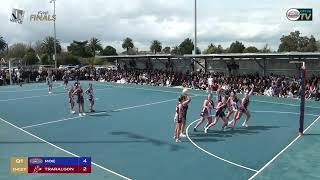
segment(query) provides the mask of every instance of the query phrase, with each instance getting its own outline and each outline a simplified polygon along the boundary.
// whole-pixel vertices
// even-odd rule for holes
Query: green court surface
[[[305,136],[298,138],[297,133],[299,122],[299,100],[257,96],[251,97],[250,108],[252,116],[248,128],[241,128],[242,118],[233,130],[221,131],[221,121],[206,134],[203,133],[203,127],[199,128],[197,132],[193,132],[193,128],[198,118],[206,92],[198,90],[190,90],[189,93],[192,97],[187,118],[188,125],[186,138],[180,143],[175,143],[173,138],[174,124],[173,119],[176,103],[182,89],[94,82],[96,113],[87,113],[86,117],[70,114],[68,107],[68,96],[61,83],[57,81],[52,94],[48,94],[46,84],[29,84],[22,87],[16,86],[0,87],[0,179],[60,179],[64,180],[75,179],[137,179],[141,180],[210,179],[224,179],[233,180],[254,178],[259,179],[320,179],[318,164],[320,156],[317,150],[320,146],[320,124],[318,120],[320,116],[320,102],[306,101],[305,116],[305,128],[309,127]],[[92,156],[92,173],[87,175],[79,174],[33,174],[15,175],[10,173],[10,156]],[[89,82],[81,82],[85,89]],[[88,100],[85,107],[88,111]]]

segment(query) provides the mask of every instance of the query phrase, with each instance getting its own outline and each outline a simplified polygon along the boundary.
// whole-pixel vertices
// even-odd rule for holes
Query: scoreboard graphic
[[[21,174],[44,173],[91,173],[91,157],[11,157],[10,163],[10,167],[11,173],[16,174]]]

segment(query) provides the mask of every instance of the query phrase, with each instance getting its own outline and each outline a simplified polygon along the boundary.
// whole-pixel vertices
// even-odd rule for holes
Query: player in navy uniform
[[[74,88],[71,84],[71,86],[68,93],[69,97],[70,112],[73,114],[75,114],[74,107],[75,102],[74,101],[74,93],[73,95],[74,91]]]
[[[94,104],[94,99],[93,90],[92,83],[89,83],[89,88],[84,92],[89,96],[90,108],[90,112],[95,112],[93,108]]]
[[[180,137],[185,137],[187,136],[183,133],[185,129],[186,123],[186,122],[188,107],[189,102],[190,104],[191,98],[188,94],[188,90],[185,88],[183,91],[183,114],[184,116],[183,121],[181,127],[181,132]]]
[[[200,118],[198,122],[194,128],[194,131],[196,131],[199,126],[203,123],[206,118],[208,119],[208,121],[206,125],[205,124],[205,128],[210,124],[212,123],[212,114],[214,110],[214,102],[212,100],[212,96],[209,92],[207,99],[205,99],[203,103],[203,107],[201,112],[200,114]]]
[[[82,85],[78,85],[73,93],[73,95],[77,95],[77,99],[79,114],[79,116],[85,116],[86,114],[84,112],[84,103],[83,90],[81,86]]]
[[[218,103],[216,107],[216,114],[214,119],[212,123],[207,126],[204,131],[206,134],[208,130],[208,129],[216,124],[220,118],[224,120],[224,125],[223,123],[222,129],[225,130],[228,124],[228,119],[226,118],[225,111],[227,107],[227,101],[226,97],[223,97],[221,102]]]
[[[175,142],[181,142],[180,140],[181,128],[184,117],[185,117],[183,113],[184,113],[183,108],[183,101],[184,97],[182,96],[183,95],[179,96],[177,105],[176,106],[176,112],[175,119],[176,123],[174,139],[175,139]]]

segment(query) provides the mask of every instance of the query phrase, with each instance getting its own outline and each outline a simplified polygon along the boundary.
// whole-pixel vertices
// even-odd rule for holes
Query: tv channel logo
[[[312,8],[292,8],[288,9],[286,13],[286,18],[287,16],[288,20],[293,21],[312,21],[313,17]]]

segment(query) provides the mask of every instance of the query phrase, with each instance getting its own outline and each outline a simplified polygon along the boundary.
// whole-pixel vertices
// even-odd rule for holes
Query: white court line
[[[302,136],[300,135],[298,135],[295,139],[282,150],[275,156],[266,164],[260,169],[252,176],[247,180],[252,180],[254,178],[260,173],[268,166],[277,158],[285,151],[295,142]],[[320,119],[320,116],[317,116],[319,117],[315,119],[303,132],[304,133],[314,124]]]
[[[87,117],[85,116],[75,116],[77,117],[72,117],[64,119],[63,119],[52,121],[42,123],[31,125],[26,126],[22,127],[22,129],[26,129],[28,128],[40,126],[59,122],[67,121],[75,119]],[[121,111],[135,108],[147,106],[158,104],[159,104],[163,103],[177,100],[176,98],[174,99],[172,99],[161,101],[145,104],[133,106],[123,108],[112,110],[113,111]],[[102,114],[105,114],[109,112],[99,112],[97,113],[93,113],[88,116],[90,116]]]
[[[209,155],[225,162],[239,167],[253,172],[257,172],[257,170],[241,165],[234,162],[230,161],[218,156],[211,153],[197,145],[189,136],[189,130],[190,126],[199,120],[198,118],[197,120],[196,120],[189,124],[186,130],[186,135],[190,142],[196,147],[202,151]]]
[[[186,133],[187,137],[192,144],[199,149],[209,155],[233,165],[237,166],[241,168],[249,170],[257,173],[258,172],[260,171],[241,165],[228,160],[222,158],[218,156],[213,154],[202,148],[193,141],[189,136],[189,130],[190,126],[200,120],[198,119],[196,120],[189,124],[186,130]],[[264,112],[277,113],[282,114],[280,113],[291,114],[300,114],[295,112],[290,112],[272,111],[251,111],[254,112]],[[304,115],[317,116],[319,119],[320,117],[319,115],[310,114],[306,114]],[[313,122],[305,131],[313,124],[316,122]]]
[[[178,94],[181,94],[181,92],[170,91],[162,90],[153,89],[143,88],[131,87],[121,86],[117,85],[119,86],[111,85],[105,85],[107,86],[118,88],[120,88],[134,89],[150,91],[163,92]],[[258,102],[274,104],[285,105],[291,106],[298,107],[301,105],[299,104],[290,104],[278,102],[265,101],[259,100],[251,100],[249,101]],[[199,94],[189,93],[191,95],[202,96],[204,97],[208,95],[206,94]],[[320,107],[310,106],[304,106],[306,107],[320,109]],[[103,85],[105,84],[99,83],[97,84],[95,85]]]
[[[0,89],[0,93],[16,92],[24,92],[35,91],[44,90],[48,90],[48,87],[44,88],[32,89],[25,90],[21,90],[9,91],[1,91]],[[57,86],[53,86],[53,89],[56,88],[63,86],[62,85],[60,82]],[[22,86],[21,88],[23,88]]]
[[[0,102],[4,102],[18,100],[26,99],[37,98],[50,96],[54,96],[58,95],[67,94],[67,92],[63,93],[58,93],[54,94],[56,93],[44,95],[35,96],[31,96],[18,98],[7,99],[3,99],[1,100],[0,98]],[[102,88],[100,89],[95,89],[95,91],[99,91],[107,89],[112,89],[110,88]]]
[[[259,102],[266,103],[275,104],[284,105],[291,106],[300,107],[300,104],[290,104],[278,102],[263,101],[257,100],[252,100],[250,101]],[[313,108],[320,109],[320,107],[312,106],[306,106],[304,107]]]
[[[21,131],[41,141],[62,151],[75,157],[79,157],[79,156],[58,146],[47,141],[27,131],[7,121],[0,117],[0,120]],[[100,168],[111,173],[120,177],[127,180],[131,180],[131,179],[127,177],[115,172],[100,165],[93,162],[91,164],[95,165],[95,166]]]
[[[271,113],[286,114],[294,114],[299,115],[301,114],[296,112],[292,112],[278,111],[251,111],[251,112],[266,113]],[[304,115],[310,116],[314,116],[318,117],[320,115],[316,114],[318,115],[314,114],[306,114]]]

